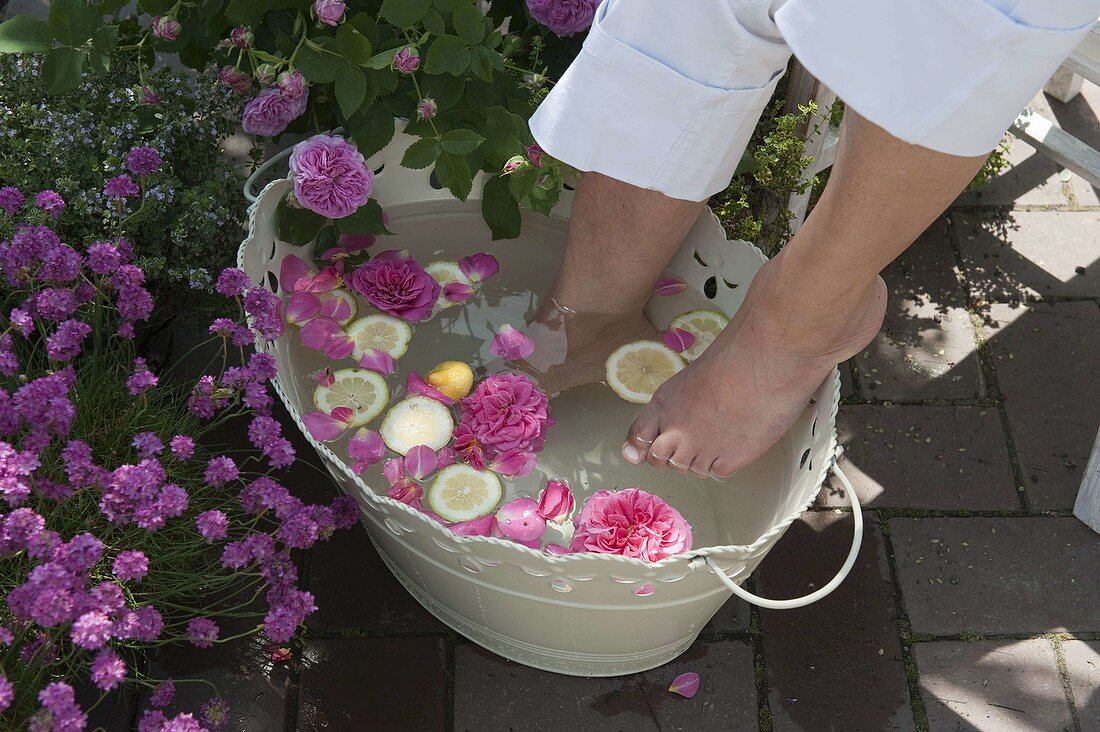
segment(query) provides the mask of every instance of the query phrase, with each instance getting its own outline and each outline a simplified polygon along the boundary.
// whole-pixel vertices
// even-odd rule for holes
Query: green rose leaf
[[[73,90],[79,85],[81,72],[84,64],[84,54],[75,49],[64,47],[53,48],[46,56],[43,65],[43,77],[47,80],[48,90],[50,94],[61,94]]]
[[[375,104],[364,114],[357,115],[354,127],[349,120],[348,132],[356,144],[359,151],[364,157],[369,157],[377,152],[387,145],[393,137],[395,129],[393,116],[382,104]]]
[[[310,83],[329,83],[335,81],[337,76],[345,67],[345,62],[338,54],[325,48],[324,45],[327,39],[315,39],[315,43],[320,46],[320,50],[312,47],[307,43],[300,48],[295,59],[295,65]]]
[[[455,11],[453,17],[453,22],[457,35],[472,46],[481,43],[487,34],[486,19],[473,3],[458,7]]]
[[[433,35],[444,35],[446,31],[445,23],[441,15],[435,10],[431,8],[421,21],[427,32]]]
[[[380,12],[381,17],[385,20],[400,28],[406,28],[414,25],[424,17],[431,5],[431,0],[384,0]]]
[[[44,21],[25,15],[18,15],[0,24],[0,53],[36,53],[48,51],[53,46],[53,37],[49,25]]]
[[[484,141],[483,137],[472,130],[460,129],[454,129],[443,134],[440,139],[440,145],[445,152],[457,155],[465,155],[470,153],[477,149]]]
[[[366,96],[368,85],[367,79],[362,69],[350,62],[345,62],[343,68],[336,77],[335,90],[336,98],[342,112],[346,118],[352,116],[362,104]]]
[[[466,42],[456,36],[444,35],[436,38],[429,48],[425,58],[424,67],[425,72],[429,74],[449,73],[457,76],[465,73],[470,66],[471,56],[471,51]]]
[[[108,73],[111,65],[111,54],[117,45],[117,36],[118,30],[116,26],[102,26],[94,35],[92,39],[92,48],[89,53],[88,60],[90,66],[99,73]]]
[[[371,59],[372,49],[370,41],[350,24],[344,23],[338,29],[336,35],[336,45],[346,60],[358,66],[366,63]]]
[[[441,13],[453,13],[461,7],[462,7],[464,2],[468,4],[469,0],[433,0],[435,6]]]
[[[265,14],[270,9],[270,4],[264,0],[230,0],[225,10],[225,14],[228,19],[243,26],[252,26],[258,24]]]
[[[518,238],[521,231],[521,216],[518,203],[509,190],[508,180],[503,176],[495,176],[488,179],[483,188],[482,197],[482,214],[490,228],[493,240]]]
[[[426,74],[420,82],[424,95],[434,100],[437,104],[439,110],[445,110],[453,106],[461,100],[465,85],[465,78],[461,76],[455,76],[448,74]]]
[[[153,16],[162,15],[171,10],[174,5],[174,0],[138,0],[138,8],[145,13]],[[255,3],[258,5],[261,3]]]
[[[407,149],[401,161],[403,167],[414,169],[423,169],[435,163],[440,154],[442,149],[437,139],[428,137],[416,141]]]
[[[304,208],[295,208],[288,205],[286,197],[277,206],[276,217],[279,235],[280,239],[297,246],[304,246],[313,241],[327,221],[325,217]]]
[[[377,201],[373,197],[348,216],[334,221],[334,225],[339,233],[349,233],[383,235],[393,234],[386,227],[383,221],[382,210]]]
[[[48,25],[55,39],[64,46],[79,47],[91,38],[100,23],[100,17],[93,8],[84,4],[83,0],[56,0],[50,3],[48,15]]]
[[[436,162],[435,173],[438,180],[457,198],[461,201],[465,201],[472,189],[472,176],[469,164],[465,157],[444,152]]]

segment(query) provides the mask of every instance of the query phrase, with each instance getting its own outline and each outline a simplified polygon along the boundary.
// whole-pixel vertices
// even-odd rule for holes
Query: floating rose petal
[[[359,365],[363,368],[385,375],[391,375],[395,370],[395,361],[388,353],[379,349],[368,349],[359,360]]]
[[[569,519],[575,507],[575,499],[567,483],[560,480],[549,480],[545,489],[540,493],[538,501],[538,514],[548,521],[561,523]]]
[[[314,350],[324,350],[332,336],[343,335],[343,328],[335,319],[323,317],[315,317],[303,325],[300,332],[300,338],[302,345]]]
[[[373,234],[355,233],[341,233],[338,239],[338,246],[326,250],[320,257],[326,261],[345,258],[360,252],[372,246],[376,242],[376,238]]]
[[[558,544],[548,544],[543,548],[544,552],[552,556],[563,556],[572,553],[569,548]]]
[[[419,484],[408,478],[402,478],[389,490],[387,494],[390,498],[406,504],[418,510],[422,508],[422,502],[423,489]]]
[[[489,349],[491,355],[509,360],[518,360],[527,358],[534,352],[535,344],[526,334],[508,324],[504,324],[498,330]]]
[[[328,292],[336,289],[344,284],[340,269],[334,266],[330,265],[319,272],[305,275],[298,280],[295,287],[296,290],[317,293]]]
[[[681,280],[677,278],[659,278],[655,284],[653,291],[656,296],[670,296],[678,294],[682,292],[686,289],[685,283]]]
[[[410,477],[416,480],[422,480],[436,470],[438,465],[438,459],[434,450],[424,445],[418,445],[409,450],[404,459],[405,469]]]
[[[513,478],[525,477],[531,473],[535,466],[537,459],[535,452],[513,449],[499,454],[492,459],[490,466],[492,470],[506,477]]]
[[[484,448],[476,438],[468,425],[460,422],[453,431],[454,440],[453,445],[457,456],[477,470],[482,470],[485,466],[485,455]]]
[[[429,510],[426,510],[421,507],[421,511],[425,516],[434,521],[440,524],[446,525],[446,522],[437,514]]]
[[[490,536],[493,532],[495,517],[491,512],[490,514],[471,520],[450,525],[452,532],[460,536]]]
[[[271,661],[275,664],[281,664],[290,661],[292,656],[290,648],[282,647],[278,647],[273,650],[271,654]]]
[[[700,682],[700,678],[698,674],[694,672],[686,672],[676,677],[672,682],[669,688],[670,692],[677,693],[684,697],[689,699],[695,696],[699,690]]]
[[[286,310],[286,318],[289,323],[301,326],[316,316],[320,312],[322,304],[320,300],[315,294],[305,291],[297,291],[288,299]]]
[[[342,420],[333,415],[322,411],[317,410],[302,414],[302,419],[313,438],[321,442],[326,442],[334,440],[342,434],[346,427],[346,420]]]
[[[293,291],[297,289],[297,284],[301,278],[311,273],[311,267],[300,258],[291,254],[284,257],[280,265],[279,282],[282,290],[287,291]]]
[[[408,250],[385,250],[374,256],[374,261],[383,260],[408,260],[412,258]]]
[[[545,520],[537,513],[538,504],[532,499],[528,497],[522,497],[513,500],[501,506],[496,513],[496,520],[497,530],[506,538],[520,542],[537,542],[544,534],[547,526]]]
[[[655,589],[653,585],[648,583],[642,585],[634,591],[635,596],[644,597],[650,596],[655,593]]]
[[[662,340],[665,345],[676,353],[682,353],[693,346],[696,340],[696,336],[690,332],[680,328],[672,328],[662,333]]]
[[[335,378],[334,373],[331,368],[326,367],[317,371],[312,374],[318,385],[327,387],[332,386],[335,382]]]
[[[352,300],[343,296],[334,295],[321,300],[320,305],[320,314],[327,317],[330,317],[340,322],[346,322],[352,315]],[[333,293],[342,293],[345,291],[340,291],[334,290]]]
[[[324,352],[330,359],[339,360],[346,358],[352,355],[355,345],[354,339],[349,336],[342,329],[338,332],[332,333],[326,342],[324,348]]]
[[[464,302],[469,299],[475,294],[475,290],[470,284],[458,282],[447,283],[443,288],[443,294],[446,301],[459,303]]]
[[[400,480],[406,476],[405,467],[403,458],[391,458],[384,463],[383,470],[383,474],[391,486],[396,485]]]
[[[488,253],[478,253],[458,260],[460,269],[472,283],[478,283],[495,275],[499,270],[499,263],[497,259]]]
[[[453,464],[456,462],[456,452],[454,448],[449,446],[440,449],[437,454],[437,469],[440,470]]]
[[[352,471],[357,474],[380,461],[384,454],[385,450],[384,442],[377,432],[364,428],[359,428],[350,439],[347,447],[348,455],[354,462]]]
[[[409,394],[422,396],[436,400],[448,406],[453,406],[457,401],[436,389],[421,377],[417,372],[413,371],[408,374],[406,381],[406,389]]]

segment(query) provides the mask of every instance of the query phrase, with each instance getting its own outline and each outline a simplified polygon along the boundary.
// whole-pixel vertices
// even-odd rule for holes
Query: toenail
[[[659,456],[651,452],[650,455],[655,459],[659,461],[666,462],[670,462],[670,461],[669,457],[665,457]]]
[[[667,461],[669,464],[678,469],[686,469],[686,466],[682,466],[676,463],[670,458]]]
[[[622,455],[627,462],[634,464],[641,462],[642,457],[639,451],[631,443],[625,443],[622,448]]]
[[[635,441],[647,445],[651,445],[655,440],[646,440],[642,438],[636,436],[632,438]]]

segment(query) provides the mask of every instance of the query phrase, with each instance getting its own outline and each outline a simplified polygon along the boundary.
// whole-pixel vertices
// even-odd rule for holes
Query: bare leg
[[[617,346],[630,341],[656,337],[656,331],[641,313],[657,277],[661,274],[701,210],[704,203],[672,199],[657,192],[636,187],[594,172],[583,175],[576,193],[563,264],[550,296],[544,299],[529,329],[537,350],[528,362],[548,390],[555,394],[576,385],[602,380],[605,360]]]
[[[781,437],[805,407],[810,396],[835,365],[862,350],[881,327],[887,290],[878,273],[936,218],[973,177],[985,158],[952,156],[902,142],[850,110],[845,117],[837,158],[826,191],[803,227],[782,252],[760,270],[734,320],[700,359],[661,387],[629,431],[623,454],[630,463],[646,460],[656,468],[726,476],[757,459]]]

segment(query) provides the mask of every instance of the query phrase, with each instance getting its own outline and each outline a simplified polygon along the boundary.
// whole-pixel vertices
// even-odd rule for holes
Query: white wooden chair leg
[[[1100,533],[1100,429],[1097,434],[1092,451],[1076,501],[1073,514],[1096,532]]]
[[[1083,87],[1083,77],[1066,66],[1061,66],[1046,84],[1043,89],[1045,93],[1063,103],[1068,103],[1080,93]]]

